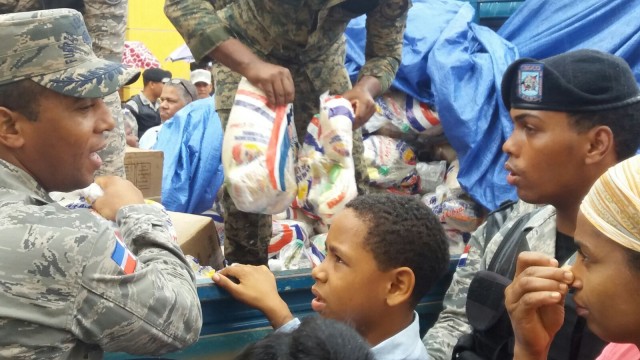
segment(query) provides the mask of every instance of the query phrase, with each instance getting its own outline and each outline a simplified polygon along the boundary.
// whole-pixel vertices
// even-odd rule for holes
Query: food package
[[[352,147],[353,141],[352,130],[354,115],[350,102],[340,96],[330,96],[325,93],[320,98],[320,114],[312,119],[308,127],[302,148],[299,154],[296,170],[296,174],[298,185],[298,193],[294,205],[307,213],[320,219],[326,224],[330,224],[333,216],[345,207],[347,202],[357,196],[357,189],[355,179],[355,171],[352,154]]]
[[[272,220],[272,236],[268,248],[269,257],[275,256],[288,244],[297,239],[308,243],[308,239],[313,235],[313,225],[305,221],[283,220]]]
[[[420,102],[411,96],[396,90],[391,90],[376,99],[376,111],[365,126],[367,131],[371,133],[381,130],[390,122],[403,133],[411,133],[429,136],[435,136],[443,133],[443,131],[438,114],[426,104]],[[390,133],[387,129],[386,134]],[[401,136],[393,136],[398,138]]]
[[[248,79],[244,78],[240,81],[225,133],[222,154],[226,186],[232,199],[239,210],[252,213],[277,214],[285,210],[292,203],[297,191],[295,169],[297,141],[292,105],[273,107],[268,105],[263,92],[249,83]]]
[[[410,187],[414,185],[417,180],[414,175],[416,174],[416,155],[412,148],[404,141],[378,135],[372,135],[364,140],[364,158],[370,180],[371,185],[383,188],[398,187]]]

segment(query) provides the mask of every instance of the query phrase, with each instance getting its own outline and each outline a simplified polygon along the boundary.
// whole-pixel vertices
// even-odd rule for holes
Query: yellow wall
[[[147,46],[160,62],[161,68],[171,71],[174,77],[177,77],[189,79],[189,64],[184,61],[171,62],[165,60],[170,53],[185,42],[166,17],[163,10],[165,0],[130,0],[129,7],[128,22],[126,36],[126,40],[135,41],[140,41]],[[143,88],[142,77],[137,82],[129,86],[124,88],[124,100],[128,99],[129,97],[138,93]]]

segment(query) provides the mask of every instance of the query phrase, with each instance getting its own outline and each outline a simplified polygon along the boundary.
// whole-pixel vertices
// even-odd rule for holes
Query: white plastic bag
[[[320,115],[313,118],[308,127],[302,148],[299,154],[296,170],[298,185],[298,193],[295,204],[306,212],[318,216],[325,224],[330,224],[333,216],[345,207],[347,202],[357,196],[357,189],[355,181],[355,171],[352,154],[353,139],[352,134],[352,127],[354,115],[350,102],[341,97],[329,96],[325,93],[320,98]]]
[[[230,195],[237,208],[242,211],[254,213],[275,214],[284,211],[292,202],[297,191],[295,172],[297,140],[291,104],[274,108],[267,105],[267,100],[262,91],[250,84],[244,77],[240,82],[225,132],[222,157],[225,174],[225,182]]]

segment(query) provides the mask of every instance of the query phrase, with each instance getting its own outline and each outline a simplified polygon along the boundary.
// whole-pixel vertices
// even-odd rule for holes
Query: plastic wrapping
[[[357,196],[357,187],[355,181],[355,171],[352,154],[352,127],[354,115],[350,102],[341,97],[330,96],[323,94],[320,98],[320,114],[312,119],[308,127],[302,148],[299,154],[296,170],[298,189],[295,205],[311,215],[323,220],[326,224],[330,224],[333,216],[338,212],[343,209],[347,202]]]
[[[224,136],[222,158],[226,177],[225,182],[229,193],[237,208],[242,211],[254,213],[275,214],[283,211],[292,203],[297,191],[295,172],[297,139],[293,118],[293,110],[291,104],[273,108],[267,105],[267,100],[262,91],[250,84],[244,77],[239,84]]]

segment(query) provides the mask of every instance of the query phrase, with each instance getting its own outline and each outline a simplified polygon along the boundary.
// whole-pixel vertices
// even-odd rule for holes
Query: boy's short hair
[[[375,360],[370,347],[359,335],[356,330],[341,322],[317,316],[310,316],[305,318],[297,329],[290,333],[279,332],[273,333],[249,346],[234,359],[238,360],[264,360],[279,359],[302,360]]]
[[[361,220],[367,224],[368,228],[364,242],[366,247],[372,252],[379,269],[383,271],[401,267],[408,267],[413,271],[415,278],[415,285],[412,295],[413,303],[417,304],[422,298],[448,269],[449,258],[448,243],[445,233],[438,219],[426,205],[414,197],[382,193],[356,197],[346,204],[346,208],[354,211]]]

